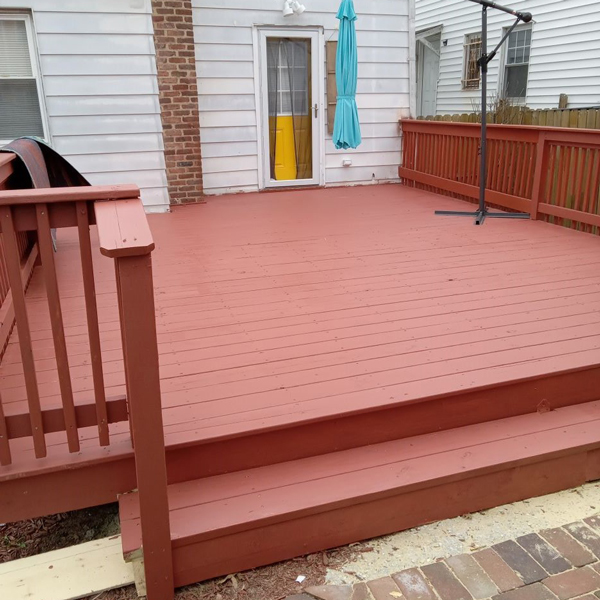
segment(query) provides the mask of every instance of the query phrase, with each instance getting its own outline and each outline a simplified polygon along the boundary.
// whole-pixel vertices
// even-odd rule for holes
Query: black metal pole
[[[486,204],[487,162],[487,85],[488,65],[502,45],[508,38],[519,22],[529,22],[533,19],[531,13],[523,13],[498,5],[490,0],[469,0],[482,5],[482,31],[481,35],[482,53],[479,63],[481,72],[481,132],[480,143],[479,204],[477,212],[465,211],[453,211],[439,210],[434,213],[438,215],[472,216],[476,225],[481,225],[486,218],[519,219],[529,219],[530,215],[526,213],[516,213],[488,212]],[[488,54],[487,43],[487,11],[488,7],[501,10],[517,17],[516,21],[504,34],[500,42],[492,52]]]
[[[485,7],[494,8],[512,15],[516,17],[521,21],[527,23],[531,21],[533,17],[532,17],[531,13],[517,11],[511,8],[500,5],[490,0],[471,0],[469,1],[477,3]]]
[[[480,154],[480,186],[479,209],[481,214],[479,224],[485,219],[486,204],[485,199],[487,167],[487,74],[488,70],[487,53],[487,5],[482,6],[482,32],[481,36],[482,48],[482,54],[480,62],[481,76],[481,131]]]

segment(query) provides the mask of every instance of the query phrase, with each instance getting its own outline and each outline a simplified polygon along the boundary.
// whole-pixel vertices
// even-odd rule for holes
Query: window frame
[[[31,14],[27,12],[12,12],[0,10],[0,20],[8,20],[23,21],[25,25],[29,55],[32,72],[32,77],[2,77],[0,74],[0,79],[34,79],[36,83],[41,122],[42,122],[43,138],[46,141],[50,141],[49,136],[49,128],[46,109],[45,96],[43,89],[42,75],[40,69],[37,46],[34,33],[33,18]],[[12,141],[11,139],[2,139],[0,136],[0,145],[4,145]]]
[[[470,41],[472,38],[479,37],[479,44],[481,51],[483,50],[482,43],[482,31],[478,32],[473,32],[464,35],[463,44],[463,64],[461,84],[461,89],[464,91],[468,91],[479,90],[481,87],[481,68],[478,68],[478,74],[477,85],[468,85],[468,82],[476,80],[467,78],[469,65],[470,49],[475,43]]]
[[[507,40],[502,49],[501,60],[501,68],[499,80],[499,87],[498,92],[500,97],[505,98],[511,101],[515,104],[526,105],[529,89],[529,69],[531,65],[531,52],[533,45],[533,23],[518,25],[514,30],[513,33],[520,31],[527,30],[531,31],[529,48],[530,52],[528,62],[526,63],[519,63],[515,65],[507,65],[509,45],[508,47],[509,40]],[[528,68],[525,92],[525,96],[516,97],[506,95],[507,74],[507,70],[515,66],[522,66],[526,64]],[[509,27],[505,27],[502,31],[503,35],[507,33]]]

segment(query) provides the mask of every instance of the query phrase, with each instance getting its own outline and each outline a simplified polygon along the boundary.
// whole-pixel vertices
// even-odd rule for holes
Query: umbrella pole
[[[530,219],[530,213],[494,213],[488,211],[485,198],[487,174],[487,85],[488,65],[519,22],[525,20],[520,15],[505,34],[497,46],[491,53],[487,54],[487,11],[488,7],[498,8],[507,12],[505,8],[483,0],[470,0],[482,4],[481,40],[482,46],[482,54],[478,62],[481,72],[481,127],[480,150],[479,197],[478,211],[435,211],[435,215],[452,216],[465,216],[474,217],[474,225],[482,225],[486,218]],[[530,20],[531,16],[527,14]]]

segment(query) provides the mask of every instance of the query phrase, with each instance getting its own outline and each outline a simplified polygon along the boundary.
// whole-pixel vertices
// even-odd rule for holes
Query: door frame
[[[425,47],[438,54],[438,74],[435,99],[437,106],[437,94],[439,82],[439,76],[441,64],[441,51],[442,45],[441,40],[441,36],[443,29],[443,25],[438,25],[433,27],[429,27],[423,30],[418,31],[415,36],[416,40],[416,60],[417,64],[416,69],[417,88],[416,93],[416,106],[417,116],[427,116],[422,114],[423,112],[422,100],[423,102],[424,64]],[[437,51],[430,47],[429,38],[436,37],[440,36],[439,50]]]
[[[299,27],[255,26],[253,31],[254,41],[254,71],[258,145],[258,178],[259,190],[287,187],[322,186],[324,182],[325,116],[325,83],[324,31],[322,27]],[[313,112],[313,179],[306,180],[272,181],[270,177],[269,129],[267,103],[268,99],[266,41],[267,37],[309,38],[313,39],[312,58],[312,104],[318,108],[318,115],[316,119]]]

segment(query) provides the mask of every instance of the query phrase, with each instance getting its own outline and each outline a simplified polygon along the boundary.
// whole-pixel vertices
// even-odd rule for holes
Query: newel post
[[[154,244],[140,199],[97,203],[95,209],[102,254],[114,258],[115,264],[127,394],[132,438],[135,452],[135,460],[140,509],[141,533],[145,575],[148,600],[172,600],[174,591],[172,554],[170,534],[166,464],[162,416],[157,339],[151,254]]]
[[[547,173],[548,161],[545,142],[546,135],[545,131],[540,131],[538,141],[536,147],[536,159],[533,179],[532,196],[530,215],[532,220],[536,220],[538,215],[538,209],[540,201],[544,191],[543,187],[544,183],[543,176]]]

